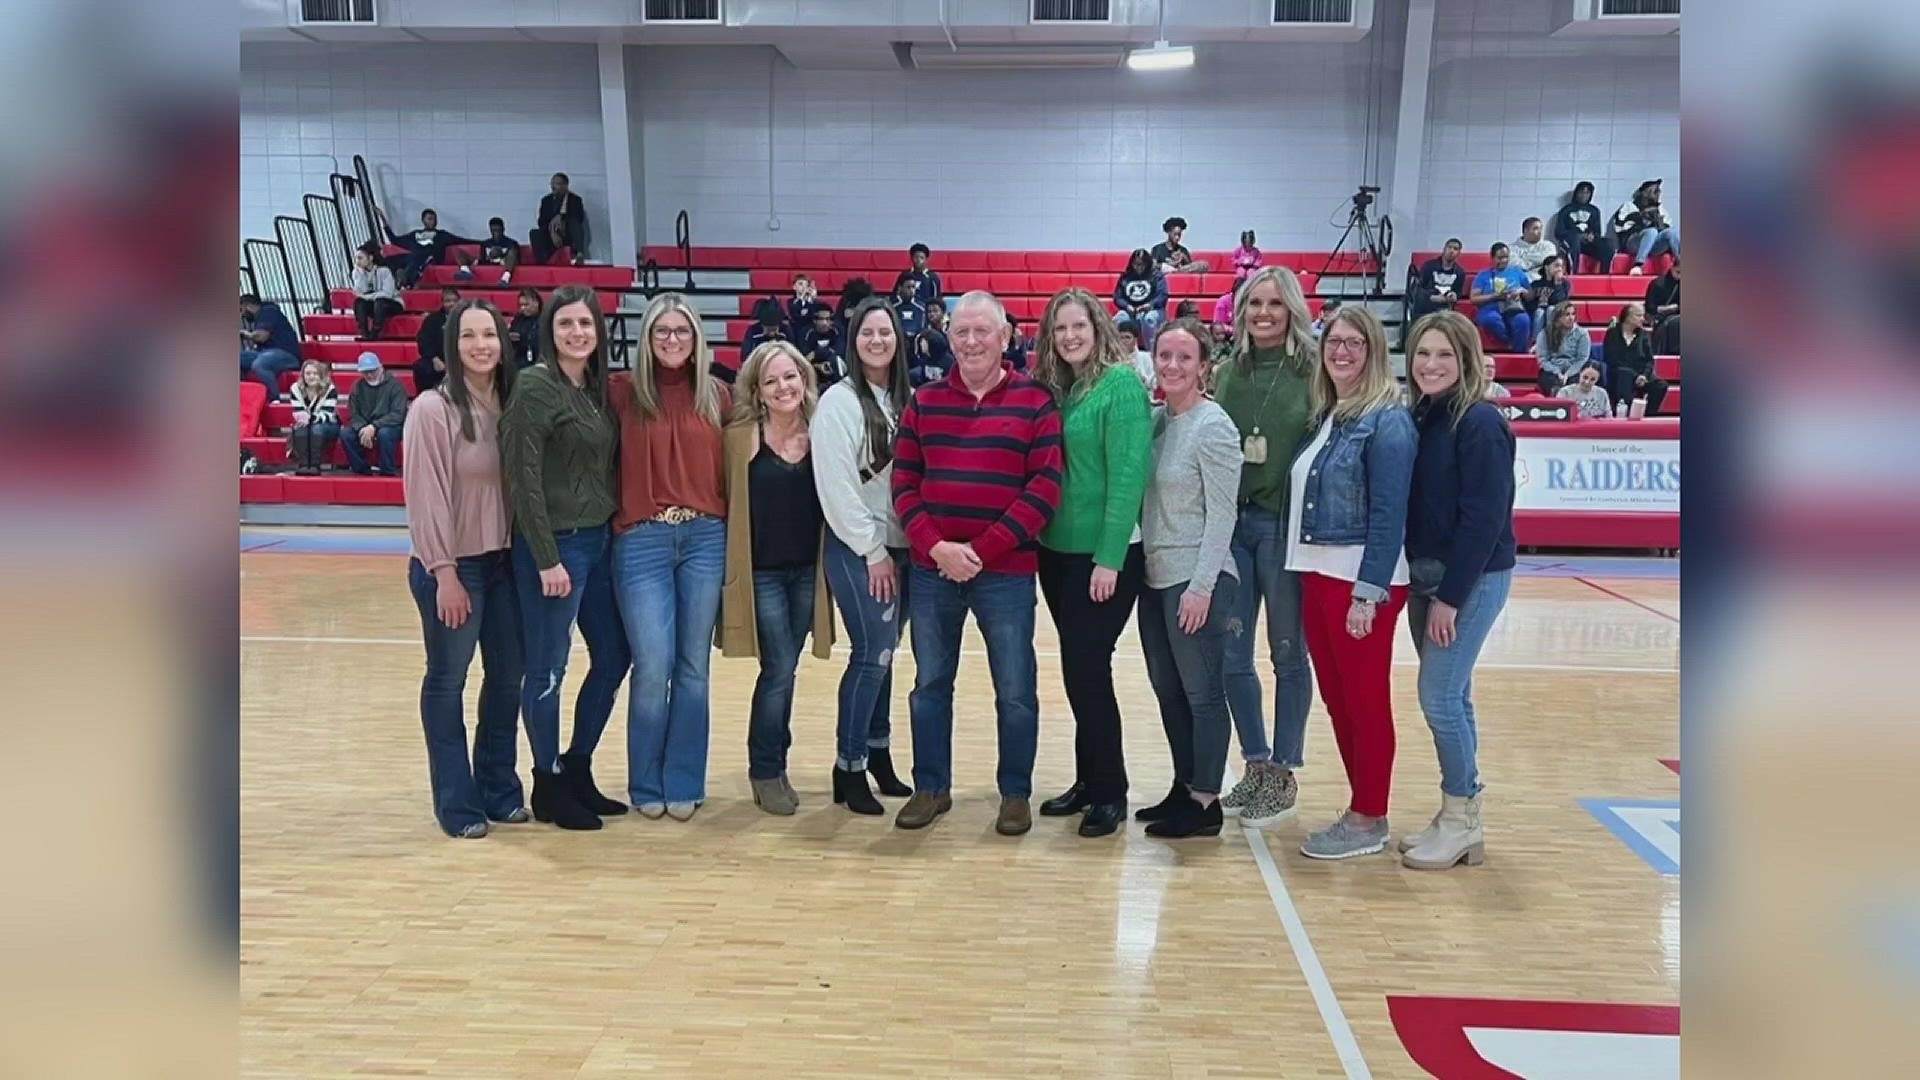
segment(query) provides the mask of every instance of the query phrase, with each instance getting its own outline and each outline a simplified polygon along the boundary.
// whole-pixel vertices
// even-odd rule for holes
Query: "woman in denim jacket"
[[[1312,425],[1292,461],[1286,569],[1301,573],[1304,637],[1352,792],[1348,810],[1328,828],[1310,834],[1300,850],[1309,858],[1340,859],[1382,851],[1389,836],[1388,809],[1395,741],[1389,686],[1395,625],[1407,598],[1408,566],[1404,551],[1407,508],[1418,438],[1389,364],[1384,330],[1376,316],[1358,306],[1341,308],[1324,327],[1313,383]]]

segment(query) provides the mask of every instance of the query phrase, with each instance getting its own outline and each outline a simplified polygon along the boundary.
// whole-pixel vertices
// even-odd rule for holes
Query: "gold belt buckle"
[[[683,524],[699,516],[700,512],[691,508],[680,506],[670,506],[662,509],[654,514],[651,520],[674,525]]]

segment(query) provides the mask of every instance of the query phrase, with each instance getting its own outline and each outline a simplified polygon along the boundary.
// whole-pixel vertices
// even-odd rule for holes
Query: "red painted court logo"
[[[1680,1075],[1680,1011],[1677,1006],[1435,997],[1388,996],[1390,1018],[1410,1057],[1430,1074],[1444,1080],[1676,1080]]]

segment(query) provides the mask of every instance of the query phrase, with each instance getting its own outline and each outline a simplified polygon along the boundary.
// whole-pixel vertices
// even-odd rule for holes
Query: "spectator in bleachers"
[[[1680,353],[1680,259],[1676,256],[1667,272],[1650,282],[1645,297],[1645,305],[1653,326],[1654,352],[1663,355],[1674,355]]]
[[[410,462],[404,485],[410,552],[407,580],[423,626],[427,665],[420,692],[420,711],[429,757],[429,777],[436,820],[448,835],[464,839],[486,836],[489,821],[520,823],[529,820],[515,766],[519,703],[524,667],[521,613],[512,570],[510,521],[501,465],[497,422],[516,370],[505,360],[501,315],[486,301],[468,301],[455,316],[457,363],[437,392],[425,394],[407,416],[404,431]],[[464,712],[464,687],[476,647],[484,667],[470,760]]]
[[[1001,357],[1010,363],[1015,371],[1026,372],[1028,368],[1029,348],[1017,319],[1009,312],[1007,319],[1009,326],[1009,342]]]
[[[1239,245],[1232,254],[1236,287],[1260,268],[1262,253],[1258,247],[1254,230],[1248,229],[1241,234]]]
[[[410,288],[417,284],[426,267],[430,264],[443,261],[446,249],[451,246],[477,243],[439,228],[437,214],[433,209],[423,209],[420,215],[420,228],[404,234],[394,231],[382,212],[381,221],[388,238],[392,244],[406,249],[407,255],[396,275],[401,288]]]
[[[754,303],[753,312],[755,323],[744,333],[740,351],[741,358],[750,357],[757,348],[768,341],[788,339],[779,303],[771,297],[765,297]],[[800,339],[805,341],[805,335],[811,332],[814,318],[824,311],[831,322],[831,313],[822,305],[815,308]],[[738,373],[730,371],[723,374],[717,368],[714,373],[731,385],[735,382]]]
[[[350,469],[356,474],[400,475],[397,456],[408,407],[407,397],[399,382],[388,375],[378,355],[370,350],[359,355],[357,366],[359,377],[348,396],[350,433],[342,441]],[[369,454],[377,450],[377,457],[370,465]]]
[[[1563,301],[1552,308],[1537,339],[1535,351],[1539,366],[1538,389],[1543,396],[1553,396],[1573,379],[1578,371],[1589,362],[1593,351],[1593,343],[1587,331],[1578,325],[1577,308],[1574,303]]]
[[[301,345],[298,333],[276,303],[263,301],[255,294],[248,293],[239,298],[241,326],[240,372],[242,377],[252,377],[267,388],[267,400],[271,402],[280,400],[279,379],[283,374],[301,369]]]
[[[848,332],[846,322],[851,311],[867,298],[877,294],[872,283],[863,276],[848,280],[843,286],[833,317],[834,327],[844,341]],[[795,341],[803,341],[811,329],[811,313],[809,313],[809,322],[796,328]],[[930,310],[936,301],[931,301],[926,303]]]
[[[1158,328],[1165,320],[1168,286],[1164,275],[1147,249],[1135,249],[1126,268],[1117,279],[1113,295],[1118,314],[1129,317],[1143,348],[1149,347]]]
[[[1527,304],[1534,330],[1537,335],[1545,325],[1551,309],[1570,298],[1571,283],[1565,272],[1564,260],[1557,254],[1549,256],[1540,268],[1540,275],[1531,282]]]
[[[915,337],[926,328],[926,306],[920,299],[914,279],[903,276],[896,283],[896,289],[891,302],[905,334]]]
[[[582,263],[584,256],[586,217],[583,202],[578,194],[571,192],[568,174],[556,172],[550,179],[550,193],[541,199],[536,219],[537,225],[529,234],[535,260],[540,265],[548,264],[560,248],[571,247],[575,265]]]
[[[461,298],[458,290],[448,285],[440,292],[441,306],[424,317],[415,339],[419,354],[414,364],[416,394],[432,389],[443,379],[445,370],[444,349],[448,315]]]
[[[1531,348],[1532,326],[1527,304],[1530,297],[1530,281],[1525,272],[1511,265],[1508,245],[1496,242],[1489,251],[1494,265],[1476,275],[1469,300],[1478,306],[1477,324],[1497,343],[1509,351],[1524,352]]]
[[[518,267],[520,244],[506,234],[504,220],[499,217],[489,218],[489,235],[478,242],[480,248],[479,265],[501,265],[504,269],[499,282],[503,286],[511,283],[512,272]],[[464,282],[473,280],[473,267],[476,263],[473,255],[463,250],[455,254],[461,268],[455,274],[456,280]]]
[[[1181,243],[1187,224],[1184,218],[1176,216],[1165,220],[1162,227],[1165,234],[1165,240],[1151,249],[1151,264],[1162,273],[1204,273],[1211,267],[1207,261],[1195,261],[1189,250]]]
[[[503,474],[512,514],[514,579],[521,610],[526,668],[520,703],[533,759],[532,813],[567,830],[599,830],[602,816],[624,814],[627,807],[600,794],[592,778],[591,762],[632,659],[613,584],[611,523],[619,506],[614,482],[619,430],[608,393],[606,324],[594,290],[570,284],[555,290],[543,315],[539,362],[516,375],[499,423]],[[589,651],[589,669],[575,699],[571,741],[565,754],[560,748],[562,690],[576,621]]]
[[[1574,187],[1570,201],[1556,214],[1552,238],[1567,256],[1568,272],[1572,274],[1582,273],[1581,259],[1583,254],[1595,258],[1597,265],[1596,274],[1610,274],[1615,251],[1614,241],[1605,234],[1605,222],[1599,209],[1593,205],[1594,184],[1582,180]]]
[[[1677,258],[1680,253],[1680,235],[1662,206],[1662,179],[1645,180],[1614,214],[1613,225],[1616,241],[1620,249],[1634,252],[1629,274],[1644,274],[1643,264],[1654,255],[1668,250]]]
[[[1608,391],[1601,386],[1601,373],[1598,365],[1589,362],[1580,368],[1577,381],[1562,385],[1553,395],[1558,398],[1570,400],[1577,404],[1580,418],[1609,418],[1612,414],[1612,406]]]
[[[519,291],[517,312],[509,325],[509,335],[515,369],[523,369],[538,361],[539,327],[543,309],[542,297],[537,289],[526,287]]]
[[[1617,410],[1627,410],[1636,397],[1644,396],[1646,400],[1645,416],[1656,416],[1669,387],[1655,373],[1651,333],[1647,330],[1645,308],[1640,303],[1629,303],[1609,329],[1604,342],[1604,354],[1611,381],[1611,395]]]
[[[802,273],[794,276],[792,284],[794,296],[787,305],[787,333],[790,339],[798,339],[811,324],[814,311],[827,305],[819,297],[816,285],[810,275]]]
[[[1316,337],[1322,332],[1326,323],[1330,321],[1338,310],[1342,307],[1343,301],[1337,298],[1326,300],[1319,315],[1313,321],[1313,332]]]
[[[845,374],[844,348],[842,336],[830,314],[823,309],[814,313],[813,323],[808,333],[798,343],[799,349],[814,369],[818,386],[830,386],[838,382]]]
[[[353,306],[359,338],[363,341],[375,340],[382,336],[386,323],[394,316],[403,312],[395,276],[369,244],[354,252],[354,267],[350,276],[350,283],[354,296]]]
[[[1174,318],[1192,318],[1196,320],[1200,319],[1200,311],[1198,302],[1190,299],[1180,301],[1176,306]]]
[[[1537,275],[1548,258],[1556,254],[1557,249],[1553,241],[1543,238],[1543,223],[1539,217],[1527,217],[1523,223],[1521,237],[1509,247],[1513,263],[1531,277]]]
[[[916,242],[909,249],[910,267],[900,273],[895,282],[894,293],[898,295],[903,284],[911,284],[916,299],[924,306],[942,297],[942,286],[939,274],[929,268],[930,249],[926,244]],[[845,297],[846,290],[843,289],[842,310],[850,311],[864,296],[849,301]]]
[[[1211,324],[1216,330],[1223,325],[1231,328],[1233,307],[1235,302],[1235,291],[1228,291],[1217,298],[1213,306]]]
[[[1511,391],[1497,380],[1497,366],[1493,354],[1482,352],[1481,358],[1486,384],[1484,396],[1488,399],[1511,397]]]
[[[928,327],[912,341],[913,359],[910,369],[910,381],[913,388],[945,378],[954,364],[954,356],[946,328],[946,311],[943,301],[936,299],[927,305]]]
[[[1427,260],[1420,268],[1415,287],[1411,315],[1416,318],[1430,312],[1450,308],[1457,304],[1468,285],[1467,273],[1458,261],[1463,242],[1456,238],[1450,238],[1444,243],[1440,256]]]
[[[1152,355],[1140,346],[1138,327],[1131,317],[1123,313],[1114,318],[1115,329],[1123,348],[1129,357],[1134,368],[1150,392],[1156,388]]]
[[[290,396],[293,406],[293,422],[287,441],[289,459],[293,462],[299,475],[317,475],[328,460],[340,430],[338,420],[338,394],[327,365],[317,360],[309,360],[300,366],[300,377],[291,389]]]

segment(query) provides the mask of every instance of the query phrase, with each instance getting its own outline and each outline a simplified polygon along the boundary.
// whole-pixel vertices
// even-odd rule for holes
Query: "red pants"
[[[1356,813],[1376,817],[1387,816],[1395,748],[1395,733],[1390,691],[1393,645],[1396,626],[1407,599],[1407,586],[1391,586],[1389,597],[1378,604],[1370,634],[1357,640],[1346,629],[1354,583],[1309,572],[1301,574],[1304,636],[1321,696],[1328,710],[1351,792],[1350,807]]]

